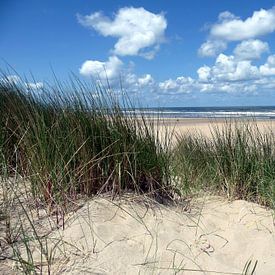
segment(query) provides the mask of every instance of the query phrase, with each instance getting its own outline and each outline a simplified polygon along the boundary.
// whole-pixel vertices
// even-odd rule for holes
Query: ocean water
[[[148,108],[136,109],[135,111],[131,110],[125,110],[125,113],[129,113],[134,112],[139,113],[139,112],[146,116],[151,116],[153,117],[158,116],[166,118],[248,118],[250,117],[260,119],[275,119],[275,106],[265,106],[237,107],[178,107]]]

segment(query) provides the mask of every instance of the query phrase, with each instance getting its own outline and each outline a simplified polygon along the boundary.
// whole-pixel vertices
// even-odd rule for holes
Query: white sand
[[[161,140],[165,141],[168,132],[169,139],[173,140],[171,141],[176,143],[176,137],[186,134],[196,134],[198,133],[211,138],[212,136],[211,132],[215,128],[221,129],[226,125],[226,120],[221,118],[217,119],[205,118],[181,118],[177,119],[171,118],[171,119],[167,118],[159,122],[158,130],[160,133]],[[271,131],[275,132],[275,120],[259,120],[243,119],[239,119],[231,122],[236,122],[240,124],[244,123],[246,124],[248,123],[253,126],[253,125],[257,124],[259,131],[264,132]]]
[[[147,207],[141,203],[125,201],[112,201],[101,198],[92,200],[70,217],[66,223],[65,230],[52,233],[52,237],[61,237],[68,243],[63,245],[67,255],[62,256],[63,260],[59,259],[54,266],[54,274],[174,274],[177,270],[181,274],[218,274],[215,272],[224,272],[224,274],[240,274],[248,260],[258,261],[255,274],[274,274],[275,266],[275,234],[273,212],[265,209],[255,204],[242,201],[229,202],[219,197],[208,197],[204,199],[194,200],[187,210],[180,206],[167,207],[159,205]]]

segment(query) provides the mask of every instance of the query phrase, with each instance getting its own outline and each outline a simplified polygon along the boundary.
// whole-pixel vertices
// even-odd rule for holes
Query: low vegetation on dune
[[[40,92],[27,90],[22,85],[7,81],[0,82],[0,161],[1,175],[11,177],[16,174],[28,179],[31,184],[31,192],[34,197],[52,205],[64,203],[81,195],[89,196],[106,192],[110,193],[114,196],[126,192],[147,193],[160,200],[171,198],[176,191],[180,191],[183,195],[189,195],[200,190],[225,193],[229,197],[249,200],[273,207],[275,206],[275,138],[271,129],[264,132],[259,130],[255,121],[227,121],[224,126],[211,128],[212,138],[206,137],[199,133],[190,135],[177,136],[177,142],[173,146],[169,145],[170,136],[176,133],[158,129],[159,119],[149,120],[135,111],[130,102],[124,97],[123,104],[116,99],[113,92],[99,85],[95,87],[76,81],[66,86],[58,83],[54,86],[45,88]],[[124,112],[125,108],[131,108],[132,112]]]
[[[11,177],[15,172],[29,179],[33,196],[53,204],[64,202],[81,194],[88,196],[104,192],[111,192],[114,196],[124,191],[134,191],[138,193],[149,193],[157,199],[168,197],[171,189],[166,148],[159,143],[155,133],[153,124],[147,124],[144,119],[136,119],[135,113],[126,116],[110,91],[99,86],[95,87],[97,92],[91,93],[91,88],[80,83],[72,83],[70,88],[59,85],[44,90],[39,93],[32,91],[24,91],[17,83],[1,83],[0,92],[0,103],[1,121],[0,138],[1,170]],[[126,100],[125,107],[130,107]]]
[[[182,189],[186,195],[203,190],[227,195],[231,199],[243,199],[251,201],[274,208],[275,206],[275,139],[274,134],[270,128],[264,132],[259,130],[255,121],[232,121],[228,120],[222,127],[212,127],[210,139],[200,134],[190,135],[186,135],[178,137],[178,143],[174,151],[174,173],[180,180]]]

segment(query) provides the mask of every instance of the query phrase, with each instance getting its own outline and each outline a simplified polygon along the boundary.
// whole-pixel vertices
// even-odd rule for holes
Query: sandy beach
[[[265,209],[255,204],[242,201],[230,202],[220,197],[204,197],[185,204],[176,206],[150,205],[133,201],[109,201],[105,199],[98,199],[88,203],[68,220],[66,228],[62,233],[63,240],[74,245],[81,255],[71,257],[65,266],[56,266],[57,270],[70,274],[76,274],[80,272],[87,274],[91,272],[99,274],[176,274],[219,274],[241,274],[247,262],[251,260],[253,265],[257,260],[256,274],[272,274],[275,268],[275,233],[273,212]]]
[[[211,128],[216,127],[222,127],[230,121],[222,118],[174,118],[168,119],[170,118],[165,118],[162,122],[164,126],[168,127],[169,130],[175,129],[175,132],[179,133],[196,132],[196,131],[208,136],[211,135]],[[232,122],[243,123],[257,124],[259,130],[264,131],[270,129],[275,130],[275,120],[269,119],[270,120],[250,119],[237,119],[235,120],[231,120]]]
[[[51,268],[52,274],[195,274],[249,274],[257,262],[255,274],[268,275],[273,274],[275,267],[275,239],[274,212],[255,204],[240,200],[231,202],[222,197],[214,196],[207,196],[173,205],[160,205],[144,198],[135,198],[129,197],[114,201],[106,197],[95,198],[85,203],[79,210],[66,216],[64,229],[55,230],[47,237],[48,249],[52,249],[54,260]],[[33,244],[33,251],[34,262],[39,262],[41,256],[38,244]],[[251,266],[246,273],[242,273],[245,267],[251,260]],[[46,220],[40,222],[42,228],[49,226]]]
[[[167,132],[170,133],[170,137],[172,138],[172,142],[176,142],[177,136],[188,134],[201,134],[209,138],[212,136],[211,132],[215,128],[221,129],[230,121],[222,118],[165,118],[159,120],[158,125],[159,125],[158,129],[161,134],[162,140],[165,140],[165,136]],[[263,133],[269,131],[275,131],[275,120],[269,119],[270,120],[264,119],[266,120],[260,119],[236,119],[231,122],[242,124],[248,123],[252,125],[252,126],[257,124],[258,129]]]

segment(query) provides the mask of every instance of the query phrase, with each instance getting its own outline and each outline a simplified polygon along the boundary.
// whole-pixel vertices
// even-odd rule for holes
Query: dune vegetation
[[[256,121],[251,121],[241,122],[228,120],[222,127],[212,127],[211,132],[211,137],[205,137],[199,133],[191,135],[186,135],[178,137],[178,143],[174,151],[174,162],[175,176],[180,177],[181,189],[186,195],[202,191],[208,191],[225,195],[231,199],[242,199],[254,202],[274,208],[275,206],[275,138],[272,129],[268,129],[264,132],[259,129]]]
[[[37,94],[33,91],[24,91],[20,86],[13,83],[3,83],[0,89],[1,130],[0,134],[1,170],[10,176],[17,173],[29,179],[33,196],[52,204],[64,203],[68,200],[76,197],[80,194],[89,196],[103,192],[110,192],[115,196],[124,191],[134,191],[138,193],[150,193],[158,199],[168,198],[171,193],[171,180],[168,169],[167,148],[161,145],[156,137],[153,124],[148,124],[141,116],[138,120],[134,112],[129,115],[124,115],[122,108],[108,89],[103,89],[100,85],[96,87],[94,93],[90,92],[92,88],[80,83],[73,82],[70,87],[56,86]],[[131,108],[130,104],[125,98],[124,107]]]

